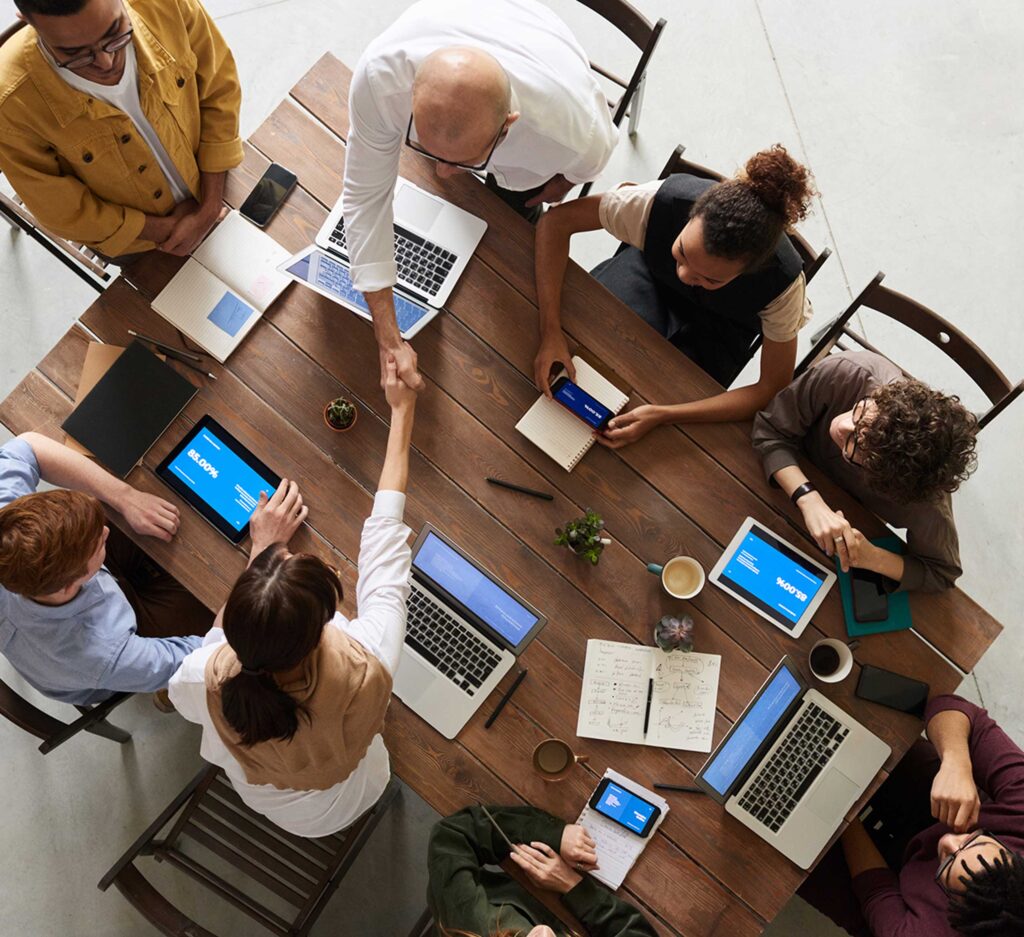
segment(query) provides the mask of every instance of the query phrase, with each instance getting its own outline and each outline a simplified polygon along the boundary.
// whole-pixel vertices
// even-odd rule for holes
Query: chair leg
[[[428,933],[428,929],[432,922],[432,915],[430,909],[426,908],[421,914],[413,928],[407,937],[425,937]]]
[[[628,133],[630,137],[635,137],[638,131],[643,104],[646,86],[646,73],[638,84],[633,99],[630,104],[628,119]]]
[[[131,741],[131,735],[126,731],[109,723],[107,720],[103,719],[87,727],[85,731],[116,742],[123,744]]]

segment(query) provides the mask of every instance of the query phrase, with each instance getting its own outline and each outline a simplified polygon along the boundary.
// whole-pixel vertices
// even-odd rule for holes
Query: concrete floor
[[[889,286],[929,304],[966,330],[1014,380],[1024,375],[1024,347],[1017,303],[1024,292],[1020,220],[1024,213],[1024,168],[1019,157],[1024,118],[1017,91],[1023,81],[1024,8],[1012,0],[967,5],[929,0],[865,0],[811,5],[793,0],[633,0],[648,15],[670,21],[652,66],[642,127],[636,140],[624,138],[596,189],[655,177],[676,144],[686,143],[690,159],[731,172],[756,150],[780,140],[814,171],[821,196],[803,231],[815,245],[835,252],[810,289],[819,324],[839,312],[880,267]],[[104,869],[198,768],[197,734],[180,720],[159,714],[139,698],[119,709],[117,721],[134,733],[132,745],[121,747],[80,738],[44,759],[25,735],[2,725],[6,755],[0,763],[5,838],[0,935],[126,937],[152,933],[122,898],[93,888]],[[982,435],[979,472],[955,498],[964,562],[963,588],[1005,624],[1007,630],[962,688],[965,695],[984,704],[1017,739],[1024,739],[1024,711],[1018,689],[1023,642],[1016,618],[1024,597],[1024,516],[1014,441],[1024,435],[1024,403],[1017,403]],[[242,131],[250,134],[315,59],[328,49],[352,65],[367,42],[408,5],[404,0],[207,0],[236,55],[244,89]],[[423,843],[432,812],[408,791],[401,804],[321,920],[315,934],[386,936],[404,934],[423,900]],[[32,242],[0,230],[0,325],[4,338],[0,369],[0,395],[5,395],[68,327],[94,294]],[[872,341],[898,352],[903,366],[980,408],[981,402],[937,356],[869,317],[863,324]],[[631,53],[614,32],[574,0],[552,0],[596,61],[627,73]],[[837,932],[797,899],[788,906],[768,933],[826,937]],[[589,266],[610,253],[610,238],[596,233],[576,240],[573,256]],[[219,934],[253,933],[238,917],[206,918]],[[0,23],[11,20],[12,0],[0,0]],[[19,686],[2,660],[0,676]]]

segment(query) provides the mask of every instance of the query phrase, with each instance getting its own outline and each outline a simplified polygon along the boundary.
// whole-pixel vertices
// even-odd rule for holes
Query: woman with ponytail
[[[753,384],[681,404],[644,405],[614,418],[598,440],[613,449],[635,441],[661,423],[733,421],[750,418],[793,379],[799,330],[810,318],[801,259],[785,234],[807,215],[814,192],[809,172],[778,144],[752,156],[737,176],[719,183],[682,173],[641,185],[626,184],[606,193],[566,203],[549,211],[538,223],[535,258],[541,340],[535,360],[535,379],[540,390],[549,395],[552,370],[563,364],[573,377],[571,358],[561,326],[560,302],[571,234],[603,228],[623,242],[616,254],[593,269],[594,276],[726,389],[751,358],[757,337],[764,338],[759,379]]]
[[[238,579],[202,647],[188,656],[169,685],[170,698],[181,715],[203,727],[201,753],[205,760],[222,767],[246,805],[295,835],[322,837],[346,828],[377,801],[390,779],[389,759],[381,734],[404,639],[410,570],[409,528],[402,522],[416,394],[399,379],[393,357],[387,361],[386,398],[393,411],[386,455],[371,516],[364,523],[358,561],[357,617],[347,621],[337,610],[343,594],[339,573],[312,554],[290,553],[287,545],[308,514],[294,481],[284,480],[270,499],[264,492],[251,520],[252,549],[249,566]]]

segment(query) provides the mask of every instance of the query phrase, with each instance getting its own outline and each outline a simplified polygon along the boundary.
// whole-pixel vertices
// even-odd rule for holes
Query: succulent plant
[[[568,521],[563,528],[556,528],[555,545],[565,546],[594,565],[598,564],[600,556],[608,541],[602,535],[605,524],[599,514],[587,508],[583,517]]]
[[[655,641],[659,648],[665,651],[679,650],[686,652],[692,651],[694,642],[693,643],[694,622],[690,615],[677,616],[667,615],[661,618],[655,626],[654,635]]]
[[[345,397],[338,397],[327,404],[325,411],[325,417],[328,423],[334,428],[340,430],[348,429],[356,420],[357,412],[355,404]]]

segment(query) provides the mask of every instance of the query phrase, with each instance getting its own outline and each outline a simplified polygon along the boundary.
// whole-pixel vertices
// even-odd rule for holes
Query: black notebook
[[[126,349],[62,424],[64,431],[84,446],[117,477],[124,479],[196,393],[198,389],[136,340]]]

